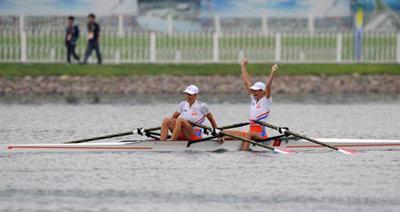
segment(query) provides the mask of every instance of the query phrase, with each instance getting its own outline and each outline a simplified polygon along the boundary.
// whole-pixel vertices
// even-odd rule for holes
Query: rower
[[[202,124],[206,116],[213,128],[217,128],[217,125],[213,116],[209,109],[208,105],[198,100],[198,95],[199,91],[198,87],[194,85],[190,85],[183,91],[186,95],[186,101],[180,102],[178,110],[173,113],[172,117],[167,117],[162,121],[161,129],[160,140],[166,140],[168,136],[168,130],[171,130],[172,132],[171,140],[196,140],[201,139],[203,133],[202,129],[197,127],[193,127],[188,121],[196,123]]]
[[[248,132],[243,132],[232,130],[226,132],[247,138],[253,140],[262,140],[268,138],[266,127],[253,122],[256,120],[266,122],[270,113],[271,103],[272,105],[271,90],[271,86],[275,72],[279,69],[277,64],[273,65],[270,72],[265,84],[261,82],[257,82],[251,85],[251,78],[247,71],[246,67],[248,63],[248,58],[241,59],[241,73],[245,88],[250,97],[251,102],[250,109],[250,127]],[[246,142],[242,142],[242,150],[248,150],[250,143]]]

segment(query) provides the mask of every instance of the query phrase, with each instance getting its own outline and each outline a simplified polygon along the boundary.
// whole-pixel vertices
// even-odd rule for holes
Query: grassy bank
[[[194,75],[236,75],[240,74],[240,68],[239,64],[184,64],[180,65],[170,64],[135,64],[113,65],[77,65],[55,64],[26,64],[0,63],[0,77],[7,77],[40,76],[58,76],[62,75],[79,76],[98,76],[102,77],[121,76],[144,75],[177,75],[181,76]],[[400,65],[396,64],[307,64],[281,64],[280,75],[329,75],[366,74],[383,74],[400,75]],[[248,67],[249,72],[254,75],[268,74],[271,64],[250,64]]]

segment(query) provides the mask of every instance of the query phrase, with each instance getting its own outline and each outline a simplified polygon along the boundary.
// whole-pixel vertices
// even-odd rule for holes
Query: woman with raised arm
[[[236,135],[244,137],[248,139],[255,140],[259,140],[264,139],[268,137],[265,126],[260,125],[254,122],[254,120],[262,121],[266,122],[269,115],[272,102],[271,95],[271,87],[275,72],[279,69],[277,64],[273,65],[267,79],[265,84],[261,82],[256,82],[253,84],[250,76],[247,71],[248,58],[241,59],[241,73],[245,88],[246,91],[250,97],[251,102],[250,107],[250,117],[249,119],[250,123],[250,127],[248,132],[243,132],[231,130],[225,132]],[[249,150],[249,142],[242,142],[242,150]]]
[[[201,124],[205,121],[205,118],[207,118],[211,124],[213,128],[217,128],[217,125],[213,116],[209,110],[209,108],[207,104],[197,100],[198,96],[199,90],[196,85],[190,85],[183,91],[186,95],[186,101],[181,102],[177,111],[175,111],[172,117],[166,117],[163,121],[161,127],[161,131],[160,140],[166,140],[168,136],[168,131],[171,130],[172,132],[171,140],[197,140],[202,138],[202,128],[192,126],[190,122]]]

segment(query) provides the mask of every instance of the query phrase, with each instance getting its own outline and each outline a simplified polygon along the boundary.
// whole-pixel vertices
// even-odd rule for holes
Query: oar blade
[[[344,154],[353,155],[357,154],[353,151],[347,150],[346,150],[338,148],[338,151]]]
[[[284,154],[288,154],[292,153],[289,151],[276,148],[275,147],[273,151],[277,153]]]

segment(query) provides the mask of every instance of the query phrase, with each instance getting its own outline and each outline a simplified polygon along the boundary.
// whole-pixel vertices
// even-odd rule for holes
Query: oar
[[[190,141],[188,141],[187,146],[188,147],[190,147],[191,144],[199,143],[205,141],[206,141],[219,137],[219,135],[215,135],[207,137],[201,139]]]
[[[109,138],[120,137],[134,134],[143,135],[147,132],[153,131],[161,129],[161,127],[153,127],[155,128],[150,128],[146,129],[140,128],[130,131],[113,134],[101,136],[76,140],[65,142],[63,143],[80,143],[92,141],[97,140],[107,139]]]
[[[250,123],[248,122],[244,122],[240,123],[229,125],[224,126],[216,128],[222,130],[227,129],[236,128],[248,125]]]
[[[262,144],[245,138],[230,134],[222,131],[223,130],[216,129],[212,129],[212,128],[201,124],[193,123],[191,122],[192,125],[206,129],[212,131],[218,135],[226,136],[246,142],[259,146],[266,148],[279,153],[285,154],[289,154],[289,152],[275,148],[268,146]]]
[[[351,152],[350,151],[341,149],[336,147],[322,142],[304,135],[291,131],[287,129],[276,126],[265,122],[261,121],[254,120],[254,122],[259,124],[270,128],[276,130],[281,133],[295,136],[296,137],[304,139],[309,141],[320,145],[326,147],[340,152],[346,154],[355,154]]]
[[[241,123],[240,123],[219,127],[217,128],[221,130],[225,129],[228,129],[240,127],[245,126],[249,124],[249,122],[243,122]],[[204,141],[211,140],[211,139],[219,137],[219,135],[216,135],[208,137],[201,139],[192,141],[188,141],[187,147],[190,147],[191,144],[198,143]],[[202,128],[205,130],[210,130],[202,127],[201,127]]]

